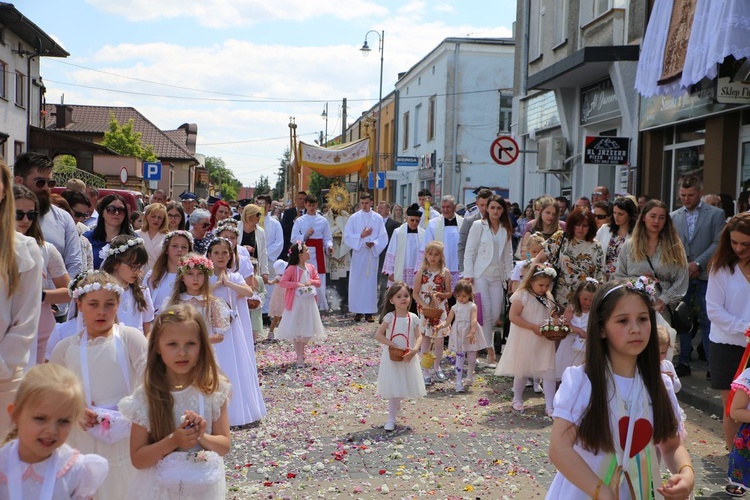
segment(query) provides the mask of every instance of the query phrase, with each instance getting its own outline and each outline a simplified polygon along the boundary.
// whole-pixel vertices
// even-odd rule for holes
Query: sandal
[[[727,494],[733,497],[743,497],[747,490],[744,486],[732,483],[733,484],[729,484],[724,488]]]
[[[515,401],[517,402],[513,402],[512,406],[513,410],[520,412],[521,412],[524,410],[524,406],[522,402],[520,401]]]

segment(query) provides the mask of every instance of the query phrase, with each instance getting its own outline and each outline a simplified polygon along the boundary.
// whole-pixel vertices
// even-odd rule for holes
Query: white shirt
[[[268,258],[269,262],[275,262],[280,256],[283,249],[283,245],[284,241],[283,232],[280,222],[268,214],[264,218],[264,223],[263,228],[265,232]]]
[[[79,236],[74,220],[69,213],[53,205],[52,205],[49,212],[43,216],[39,217],[40,224],[45,240],[55,246],[55,247],[63,257],[68,274],[72,278],[76,276],[84,270],[81,247]]]
[[[721,268],[709,274],[706,296],[706,311],[711,324],[709,337],[712,342],[733,345],[743,347],[747,344],[744,334],[745,330],[750,326],[750,311],[747,300],[750,295],[750,284],[744,276],[739,267],[735,266],[733,275],[725,268]]]

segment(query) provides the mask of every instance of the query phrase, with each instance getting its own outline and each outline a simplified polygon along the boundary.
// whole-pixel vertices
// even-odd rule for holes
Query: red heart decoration
[[[643,450],[648,445],[652,438],[653,434],[653,428],[651,423],[647,419],[641,418],[635,421],[630,454],[630,458],[632,458]],[[629,423],[630,419],[626,416],[621,418],[618,423],[621,448],[625,448]]]

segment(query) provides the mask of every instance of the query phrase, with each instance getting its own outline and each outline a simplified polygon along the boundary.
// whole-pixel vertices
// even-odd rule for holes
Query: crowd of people
[[[81,498],[98,494],[103,498],[221,498],[225,493],[223,457],[230,450],[230,429],[257,424],[267,415],[256,366],[255,342],[287,341],[294,350],[296,369],[305,370],[308,343],[325,341],[326,330],[320,314],[346,309],[354,321],[374,322],[373,333],[382,346],[376,393],[387,401],[386,433],[402,423],[401,400],[426,396],[429,386],[451,381],[457,394],[469,390],[480,368],[513,378],[512,411],[525,412],[526,391],[544,393],[545,413],[552,419],[550,458],[559,470],[547,498],[687,498],[695,479],[685,444],[684,415],[675,398],[682,377],[689,376],[695,334],[709,366],[707,374],[730,413],[723,424],[730,457],[727,493],[741,495],[750,484],[750,465],[742,453],[750,420],[750,372],[742,372],[749,321],[745,299],[750,291],[750,213],[729,214],[704,200],[700,179],[688,176],[679,183],[680,208],[671,212],[664,202],[625,195],[612,200],[604,186],[571,204],[563,197],[541,196],[522,209],[485,188],[476,189],[476,202],[464,208],[449,194],[434,205],[430,191],[420,189],[417,202],[404,208],[360,194],[353,214],[340,206],[319,209],[318,197],[301,191],[283,212],[269,196],[260,196],[240,209],[219,199],[202,209],[194,193],[183,192],[178,202],[155,190],[142,214],[136,213],[122,195],[110,194],[99,198],[97,190],[74,179],[59,196],[50,193],[55,185],[52,162],[45,155],[25,153],[12,168],[0,164],[0,289],[5,300],[0,312],[0,406],[0,431],[8,434],[0,453],[0,492],[6,487],[10,498]],[[662,484],[659,465],[662,461],[673,474]],[[444,359],[445,348],[456,354],[451,371]],[[551,337],[545,333],[562,329],[570,334]]]

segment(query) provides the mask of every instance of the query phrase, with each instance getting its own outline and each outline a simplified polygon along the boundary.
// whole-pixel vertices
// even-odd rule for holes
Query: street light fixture
[[[325,130],[324,143],[320,145],[327,148],[327,141],[328,119],[328,103],[326,102],[324,106],[323,112],[321,113],[321,117],[325,119]]]
[[[363,45],[360,49],[363,56],[368,56],[371,51],[367,41],[368,34],[375,33],[378,37],[379,44],[377,49],[380,53],[380,67],[379,90],[378,112],[377,119],[377,127],[375,128],[376,146],[375,162],[373,164],[372,169],[373,193],[376,193],[377,180],[376,173],[379,169],[380,155],[380,135],[379,133],[382,108],[383,74],[384,48],[384,30],[379,32],[375,30],[371,30],[366,33]]]

